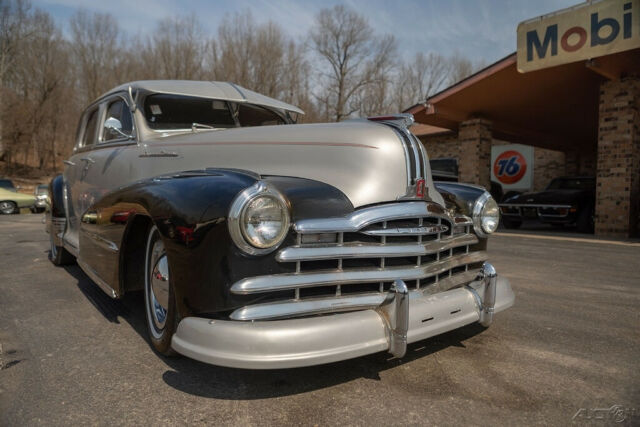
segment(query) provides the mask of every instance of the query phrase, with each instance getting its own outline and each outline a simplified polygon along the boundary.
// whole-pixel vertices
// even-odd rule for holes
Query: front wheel
[[[145,310],[150,341],[154,349],[160,353],[168,356],[177,354],[171,347],[171,339],[176,330],[177,320],[175,299],[171,282],[168,260],[163,241],[157,228],[152,225],[147,238],[145,264],[145,281],[144,285],[145,295]]]
[[[0,201],[0,213],[7,215],[12,214],[17,212],[18,210],[16,203],[12,201]]]

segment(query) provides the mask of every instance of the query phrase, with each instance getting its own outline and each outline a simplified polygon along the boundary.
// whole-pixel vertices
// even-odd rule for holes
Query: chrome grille
[[[238,294],[255,294],[277,291],[291,291],[290,299],[246,306],[233,312],[230,318],[238,320],[270,319],[375,307],[381,304],[394,280],[403,279],[415,293],[428,294],[440,292],[468,283],[476,277],[487,257],[485,251],[470,251],[479,239],[471,232],[472,220],[465,216],[452,216],[439,205],[429,202],[416,201],[382,205],[358,210],[346,217],[303,220],[293,225],[297,235],[296,244],[279,250],[276,256],[278,262],[292,266],[294,272],[245,278],[232,285],[231,292]]]

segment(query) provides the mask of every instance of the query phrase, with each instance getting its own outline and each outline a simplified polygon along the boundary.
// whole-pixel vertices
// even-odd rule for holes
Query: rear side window
[[[146,97],[144,105],[145,117],[149,127],[155,130],[190,129],[194,123],[215,128],[227,128],[236,127],[235,122],[227,102],[205,98],[165,94],[157,94]]]
[[[97,127],[98,115],[98,107],[88,114],[87,124],[86,125],[85,130],[82,141],[82,146],[87,146],[92,145],[95,141]]]

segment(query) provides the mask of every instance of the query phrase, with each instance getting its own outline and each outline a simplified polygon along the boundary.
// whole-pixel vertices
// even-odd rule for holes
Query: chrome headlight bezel
[[[480,237],[486,238],[491,234],[496,231],[500,221],[500,210],[496,202],[493,198],[490,193],[485,191],[474,203],[472,214],[473,224],[476,234]],[[493,203],[497,209],[497,216],[495,220],[496,227],[492,230],[485,226],[485,221],[488,217],[485,213],[486,207],[491,207]]]
[[[238,248],[245,253],[251,255],[264,255],[274,251],[283,242],[287,235],[290,227],[290,205],[287,199],[277,190],[268,184],[262,181],[258,181],[238,194],[232,203],[229,211],[228,220],[228,227],[230,235],[233,241]],[[261,197],[265,197],[270,198],[280,204],[284,213],[281,229],[277,237],[269,246],[262,247],[258,247],[252,244],[247,237],[247,230],[245,229],[244,220],[247,208],[250,203]]]

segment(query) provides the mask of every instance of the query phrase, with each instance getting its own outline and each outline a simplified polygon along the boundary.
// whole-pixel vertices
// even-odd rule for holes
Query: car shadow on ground
[[[361,378],[380,380],[380,372],[397,367],[438,352],[448,347],[465,347],[465,341],[486,329],[476,323],[408,346],[407,353],[403,359],[397,359],[385,352],[378,353],[354,359],[317,366],[301,368],[269,370],[250,370],[221,367],[207,364],[182,356],[168,357],[156,353],[157,357],[165,363],[169,369],[162,374],[162,378],[167,385],[182,392],[202,397],[234,400],[238,399],[247,400],[289,396],[329,387]],[[77,287],[92,305],[110,322],[119,323],[123,320],[127,323],[148,343],[147,329],[144,315],[143,292],[134,292],[120,300],[112,299],[87,277],[77,265],[65,266],[66,271],[77,280]]]

